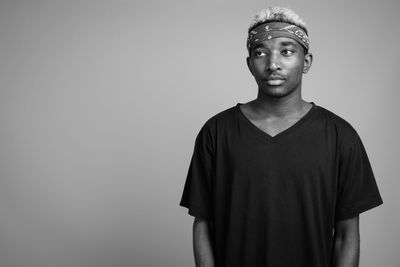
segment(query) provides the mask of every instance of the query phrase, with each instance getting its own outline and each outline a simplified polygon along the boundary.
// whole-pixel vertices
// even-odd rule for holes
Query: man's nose
[[[279,57],[275,55],[271,55],[269,59],[269,64],[267,64],[267,66],[268,70],[272,72],[278,70],[282,69],[281,68],[279,60]]]

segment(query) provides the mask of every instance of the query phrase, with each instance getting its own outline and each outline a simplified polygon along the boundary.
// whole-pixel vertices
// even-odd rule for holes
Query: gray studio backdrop
[[[256,85],[245,64],[246,51],[245,44],[247,26],[254,13],[270,4],[290,6],[303,16],[308,24],[315,61],[310,73],[306,75],[303,86],[305,99],[327,108],[348,120],[360,134],[367,149],[385,204],[361,216],[361,267],[394,267],[400,265],[399,226],[399,129],[399,28],[400,1],[286,1],[278,2],[256,1],[132,1],[126,0],[100,1],[23,1],[1,0],[0,8],[0,267],[14,267],[193,266],[191,235],[192,218],[178,206],[196,134],[204,122],[212,115],[239,102],[249,101],[256,96]]]

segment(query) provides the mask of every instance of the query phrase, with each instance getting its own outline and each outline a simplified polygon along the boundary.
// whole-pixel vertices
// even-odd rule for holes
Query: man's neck
[[[311,104],[303,100],[300,95],[290,95],[286,97],[278,98],[265,97],[265,96],[259,94],[257,98],[250,103],[253,109],[260,117],[267,118],[278,118],[295,117],[303,115],[306,111],[310,108]]]

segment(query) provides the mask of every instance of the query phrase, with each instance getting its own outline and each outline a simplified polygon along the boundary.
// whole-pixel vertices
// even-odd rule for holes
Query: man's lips
[[[286,79],[284,77],[280,76],[270,76],[265,79],[265,80],[268,85],[280,85],[284,83]]]
[[[286,80],[278,79],[270,79],[266,81],[268,85],[275,86],[283,84],[285,81]]]
[[[286,79],[284,75],[274,74],[272,74],[268,76],[267,75],[266,80],[284,80]]]

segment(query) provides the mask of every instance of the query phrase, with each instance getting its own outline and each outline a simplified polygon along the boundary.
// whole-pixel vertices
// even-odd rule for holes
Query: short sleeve
[[[338,195],[336,209],[335,219],[336,221],[348,219],[358,215],[363,212],[373,208],[382,204],[383,202],[379,192],[375,178],[366,152],[361,140],[357,133],[354,130],[351,135],[346,138],[341,145],[340,150]]]
[[[213,153],[211,132],[206,123],[200,131],[196,138],[194,150],[189,167],[183,192],[180,204],[182,206],[188,208],[188,213],[193,216],[205,219],[211,219],[212,215],[212,209],[211,205],[212,201],[212,187],[213,165]]]

